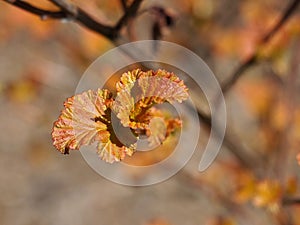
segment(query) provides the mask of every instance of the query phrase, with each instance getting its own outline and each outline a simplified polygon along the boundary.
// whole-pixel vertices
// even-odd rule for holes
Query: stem
[[[244,73],[244,72],[257,62],[257,57],[259,50],[262,46],[267,44],[287,21],[291,16],[296,9],[300,2],[299,0],[293,0],[287,8],[283,13],[281,17],[271,30],[262,38],[260,43],[257,48],[251,56],[234,71],[231,77],[222,85],[222,89],[223,93],[224,94],[231,89],[231,88]]]

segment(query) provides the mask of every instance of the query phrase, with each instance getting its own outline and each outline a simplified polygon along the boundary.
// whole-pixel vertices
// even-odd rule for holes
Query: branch
[[[247,153],[243,146],[239,145],[237,145],[235,141],[233,141],[225,132],[223,143],[237,160],[240,164],[253,171],[259,172],[259,168],[257,166],[258,163],[260,166],[260,161],[259,157],[254,157],[254,156]],[[212,129],[211,122],[211,117],[206,115],[202,112],[200,110],[196,110],[199,118],[206,126],[210,131]],[[218,135],[218,131],[213,131],[217,132]]]
[[[300,204],[300,198],[286,198],[282,200],[282,204],[287,206],[288,205],[295,205]]]
[[[53,4],[57,6],[69,16],[67,17],[75,20],[86,27],[100,34],[101,34],[109,39],[113,40],[115,36],[113,28],[111,27],[98,22],[91,17],[90,15],[80,8],[69,2],[65,0],[50,0]]]
[[[127,1],[125,0],[120,0],[120,2],[124,11],[124,13],[127,9]]]
[[[222,90],[224,95],[232,86],[233,86],[246,70],[248,69],[257,62],[257,57],[258,53],[262,46],[263,46],[269,42],[272,38],[288,20],[296,9],[300,2],[299,0],[293,0],[284,12],[279,20],[275,25],[261,40],[261,41],[256,50],[245,62],[238,67],[232,75],[231,78],[222,85]]]
[[[119,37],[120,30],[125,26],[126,26],[129,20],[136,15],[139,8],[143,0],[134,0],[130,6],[126,8],[124,15],[120,19],[115,26],[109,26],[97,21],[93,18],[90,15],[80,8],[69,2],[65,0],[50,0],[53,4],[57,6],[60,10],[56,11],[53,11],[41,9],[21,0],[2,0],[4,1],[26,11],[30,13],[38,16],[43,19],[72,19],[80,24],[93,31],[104,36],[113,42]]]
[[[24,10],[38,16],[42,19],[52,18],[53,19],[62,19],[67,17],[67,14],[64,12],[60,10],[61,11],[50,11],[41,9],[31,5],[31,4],[28,3],[20,0],[15,1],[9,0],[3,0],[6,2],[15,6],[16,7]]]
[[[139,8],[143,0],[134,0],[130,6],[129,6],[125,12],[125,13],[117,23],[114,27],[118,34],[120,32],[121,28],[123,28],[128,22],[128,21],[136,15]]]

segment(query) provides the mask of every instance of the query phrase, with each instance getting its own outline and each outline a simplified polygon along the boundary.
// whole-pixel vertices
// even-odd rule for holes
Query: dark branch
[[[244,72],[256,63],[257,63],[257,58],[258,52],[262,45],[265,45],[279,30],[286,22],[290,17],[297,7],[300,1],[298,0],[294,0],[282,15],[280,19],[274,27],[263,37],[259,46],[255,52],[243,63],[239,66],[228,81],[223,84],[222,89],[224,95],[236,82],[240,78]],[[229,137],[225,135],[224,140],[224,144],[229,150],[240,162],[242,164],[249,168],[256,170],[255,166],[255,162],[259,163],[260,160],[256,157],[258,159],[255,159],[245,152],[241,150],[241,146],[237,146],[235,142],[231,141]],[[198,116],[205,124],[211,128],[211,117],[205,115],[198,110]]]
[[[134,0],[130,6],[127,9],[125,13],[117,23],[115,27],[115,31],[116,30],[118,34],[122,28],[128,23],[128,21],[136,15],[139,8],[143,0]]]
[[[65,0],[50,0],[53,4],[57,6],[60,10],[56,11],[52,11],[41,9],[21,0],[2,0],[4,1],[26,11],[33,14],[38,16],[43,19],[72,19],[80,24],[93,31],[104,36],[113,42],[119,37],[119,33],[122,28],[127,25],[129,19],[135,16],[143,0],[134,0],[130,6],[126,8],[124,15],[123,15],[113,28],[113,26],[106,25],[97,21],[93,18],[90,15],[80,8],[69,2]]]
[[[88,28],[100,34],[101,34],[109,39],[113,40],[115,35],[114,36],[114,31],[112,27],[103,24],[98,22],[95,20],[87,13],[83,10],[73,4],[68,2],[64,0],[50,0],[53,4],[57,6],[68,15],[68,18],[71,18],[75,20],[79,23]]]
[[[77,13],[78,7],[77,7],[69,2],[67,1],[69,0],[48,0],[51,2],[55,5],[57,6],[70,15],[75,17]]]
[[[33,14],[38,16],[42,19],[52,18],[53,19],[62,19],[67,17],[67,14],[64,12],[60,10],[61,11],[50,11],[41,9],[31,5],[31,4],[28,3],[20,0],[19,1],[15,1],[5,0],[4,1],[17,7]]]
[[[244,148],[243,146],[238,144],[234,141],[232,139],[229,135],[225,133],[225,134],[223,142],[224,145],[231,153],[237,160],[243,166],[256,172],[259,172],[256,164],[260,163],[260,162],[259,158],[249,154],[248,153]],[[216,135],[220,136],[218,130],[212,130],[212,128],[211,117],[203,112],[201,110],[197,109],[197,113],[199,118],[210,132],[215,132]],[[187,106],[188,106],[190,110],[194,110],[192,106],[188,104]]]
[[[249,169],[251,169],[254,171],[259,172],[256,164],[258,163],[259,165],[260,161],[259,158],[253,156],[248,154],[244,148],[243,146],[237,145],[236,141],[234,141],[227,135],[229,134],[225,134],[224,138],[223,143],[232,154],[239,162],[242,165]],[[199,118],[210,131],[212,129],[211,122],[211,117],[206,115],[198,110],[197,109],[197,113]],[[219,131],[215,131],[213,132],[217,132]]]
[[[299,0],[293,0],[284,12],[279,20],[271,30],[262,38],[258,48],[256,50],[245,62],[238,67],[229,79],[229,80],[225,82],[222,86],[223,95],[224,94],[231,88],[247,69],[248,69],[257,62],[257,57],[260,47],[268,43],[272,38],[280,29],[287,21],[296,9],[300,2]]]
[[[256,53],[251,56],[243,63],[239,66],[231,76],[228,81],[223,84],[222,87],[222,91],[224,95],[225,95],[228,90],[234,85],[244,72],[248,69],[253,65],[256,63],[256,54],[258,53]]]
[[[288,205],[296,205],[300,204],[300,198],[286,198],[282,200],[282,204],[287,206]]]
[[[96,21],[92,18],[84,11],[78,8],[77,16],[76,19],[78,22],[91,30],[95,31],[95,32],[103,35],[109,39],[113,41],[114,41],[117,35],[116,35],[114,30],[113,28],[109,26],[103,25]]]
[[[127,9],[127,1],[125,0],[120,0],[120,2],[124,11],[124,13]]]
[[[263,43],[267,43],[280,29],[290,17],[297,8],[300,2],[299,0],[294,0],[287,8],[285,12],[282,15],[280,19],[276,25],[271,29],[269,33],[265,35],[265,36],[262,40]]]

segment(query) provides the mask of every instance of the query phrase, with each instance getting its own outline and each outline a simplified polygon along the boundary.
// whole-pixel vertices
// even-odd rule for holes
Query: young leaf
[[[180,79],[174,74],[163,70],[142,72],[142,71],[138,69],[128,73],[124,73],[121,78],[121,81],[117,83],[117,96],[113,105],[113,109],[123,125],[131,127],[133,129],[141,128],[142,129],[147,129],[151,116],[151,112],[148,110],[155,104],[160,104],[165,102],[169,102],[171,103],[175,101],[181,102],[188,98],[188,89]]]
[[[58,119],[54,124],[52,135],[54,145],[61,153],[68,154],[70,150],[77,150],[83,145],[89,145],[97,141],[97,152],[102,159],[108,162],[120,161],[127,155],[131,156],[134,152],[136,148],[136,143],[139,134],[147,134],[150,145],[159,145],[177,128],[181,126],[181,121],[178,119],[166,119],[163,113],[159,110],[151,106],[165,102],[183,101],[188,98],[187,88],[177,76],[164,70],[159,70],[156,72],[150,71],[144,72],[138,69],[123,74],[120,80],[116,85],[117,96],[114,100],[111,93],[107,90],[87,91],[67,99],[64,104],[65,108]]]
[[[164,119],[160,117],[155,117],[151,119],[149,125],[149,138],[148,136],[149,146],[155,147],[153,146],[156,146],[161,145],[166,138],[167,127]]]
[[[124,158],[126,154],[132,155],[134,148],[133,144],[130,148],[123,146],[119,147],[110,140],[111,134],[113,131],[109,129],[111,121],[110,120],[110,114],[106,114],[112,103],[111,94],[106,90],[102,90],[98,89],[97,91],[88,90],[87,92],[68,98],[64,104],[65,108],[58,119],[54,124],[52,135],[54,145],[58,150],[64,154],[68,154],[70,150],[78,150],[83,145],[89,145],[98,140],[98,152],[100,157],[104,160],[108,162],[120,161]]]
[[[101,158],[102,159],[107,162],[113,163],[115,161],[119,161],[124,159],[126,155],[131,156],[134,152],[136,148],[136,144],[132,144],[130,147],[126,147],[124,146],[120,147],[115,144],[114,145],[108,137],[107,141],[99,142],[98,146],[97,147],[97,152]]]
[[[94,91],[90,90],[83,93],[72,97],[67,99],[64,104],[65,108],[58,119],[54,124],[52,135],[53,141],[54,146],[61,152],[65,154],[69,154],[69,150],[78,150],[80,146],[92,144],[94,141],[99,140],[109,134],[107,130],[107,125],[104,118],[105,112],[107,108],[110,103],[110,95],[108,91],[104,90],[105,91],[100,90]]]
[[[147,136],[148,136],[149,146],[156,146],[161,145],[166,138],[178,128],[180,128],[183,122],[179,119],[166,119],[162,117],[155,117],[150,120],[150,121],[148,129],[146,132]]]

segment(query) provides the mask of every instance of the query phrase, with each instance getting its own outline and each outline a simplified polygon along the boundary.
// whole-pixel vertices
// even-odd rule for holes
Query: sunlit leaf
[[[121,122],[124,126],[128,126],[134,129],[140,128],[141,129],[147,129],[152,115],[149,109],[155,104],[160,104],[165,102],[169,102],[171,103],[175,101],[181,102],[188,98],[188,94],[187,89],[182,80],[181,80],[174,74],[163,70],[142,72],[140,69],[125,73],[121,76],[121,81],[116,84],[117,90],[118,91],[116,99],[113,105],[113,108]]]
[[[54,124],[52,135],[54,145],[61,153],[68,154],[70,150],[78,150],[83,145],[89,145],[98,140],[98,153],[102,159],[108,162],[119,161],[123,159],[126,154],[132,155],[134,147],[128,148],[124,146],[120,147],[111,142],[110,138],[113,131],[107,128],[110,126],[110,114],[107,113],[112,101],[111,94],[106,90],[103,91],[99,89],[95,91],[90,90],[81,94],[68,98],[64,104],[65,108],[62,112],[58,120]]]
[[[182,80],[181,80],[173,73],[168,72],[164,70],[159,70],[155,72],[150,70],[145,73],[141,75],[140,79],[138,79],[138,83],[142,93],[139,97],[140,99],[149,98],[156,103],[166,102],[166,101],[171,103],[176,101],[180,102],[180,103],[188,98],[188,89],[184,84]],[[148,104],[147,100],[144,101]]]
[[[136,80],[142,73],[143,72],[139,69],[135,69],[137,70],[129,71],[121,76],[120,81],[116,84],[117,96],[113,105],[113,110],[116,112],[117,116],[121,121],[121,122],[124,126],[128,127],[131,121],[130,120],[129,116],[131,113],[132,109],[134,109],[134,99],[131,95],[131,90],[135,84]]]
[[[124,146],[120,147],[115,144],[112,143],[108,137],[107,141],[101,142],[100,141],[97,147],[97,152],[101,158],[102,159],[107,162],[109,162],[111,163],[115,161],[119,161],[124,159],[126,155],[131,156],[134,152],[136,148],[136,144],[129,146],[131,147],[126,147]]]
[[[167,128],[166,123],[164,119],[159,117],[155,117],[151,119],[149,125],[149,136],[148,140],[149,142],[149,146],[157,146],[161,144],[162,144],[166,137]]]
[[[53,139],[53,143],[56,148],[63,153],[66,154],[71,150],[79,149],[80,146],[84,145],[88,145],[92,143],[96,140],[101,140],[101,138],[108,135],[107,129],[107,125],[102,121],[95,118],[103,118],[109,102],[109,95],[108,91],[104,91],[98,90],[97,92],[90,90],[81,94],[68,98],[64,104],[65,108],[61,113],[60,117],[54,124],[52,135]]]
[[[65,108],[62,112],[58,120],[55,122],[52,134],[54,146],[62,153],[68,154],[70,150],[77,150],[83,145],[89,145],[97,141],[97,152],[102,159],[108,162],[120,161],[127,155],[131,156],[134,152],[136,148],[136,142],[139,134],[147,134],[150,145],[155,146],[159,145],[177,128],[181,126],[180,119],[166,118],[163,112],[153,107],[153,105],[168,102],[172,102],[176,101],[181,102],[188,97],[187,88],[179,78],[172,73],[162,70],[144,72],[138,69],[123,74],[120,80],[116,85],[117,95],[115,100],[107,90],[103,91],[99,89],[95,91],[90,90],[70,98],[64,104]]]

